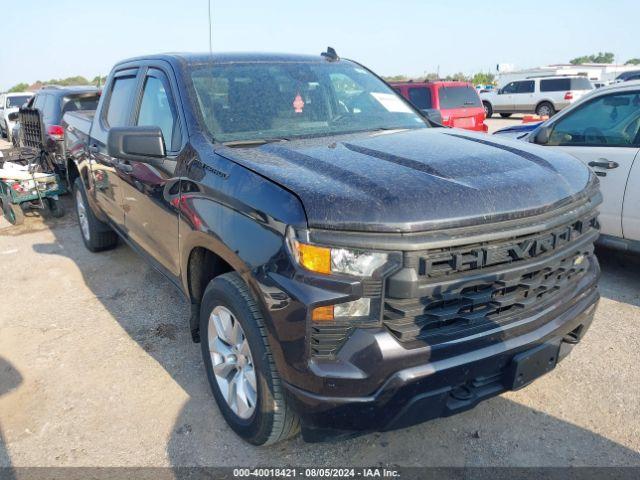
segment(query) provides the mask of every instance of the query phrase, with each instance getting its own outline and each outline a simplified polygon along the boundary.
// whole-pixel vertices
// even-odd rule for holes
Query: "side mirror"
[[[534,137],[534,142],[537,144],[544,145],[548,143],[551,135],[552,128],[549,126],[542,125],[544,126],[540,126]]]
[[[14,122],[18,120],[18,116],[19,116],[18,112],[13,112],[8,115],[8,120],[12,122]]]
[[[165,145],[162,132],[160,128],[155,126],[136,126],[132,127],[114,127],[109,130],[107,141],[107,147],[109,156],[124,160],[132,161],[147,162],[153,159],[160,159],[166,156]]]
[[[421,109],[422,113],[430,120],[441,125],[443,124],[443,121],[442,116],[440,111],[436,109]]]

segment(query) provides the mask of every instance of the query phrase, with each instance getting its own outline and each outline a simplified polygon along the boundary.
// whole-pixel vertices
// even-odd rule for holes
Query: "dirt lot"
[[[340,465],[434,465],[443,466],[506,465],[522,466],[599,465],[640,465],[640,334],[640,259],[605,251],[599,252],[604,272],[601,287],[603,297],[595,322],[585,339],[557,369],[524,390],[487,401],[470,412],[406,429],[329,444],[305,444],[300,438],[268,448],[254,448],[242,442],[227,428],[211,397],[201,364],[199,347],[191,342],[187,326],[189,308],[169,283],[149,267],[126,246],[99,255],[85,251],[72,213],[61,219],[31,218],[20,228],[9,227],[0,219],[0,466],[87,466]],[[492,128],[514,122],[492,119]]]

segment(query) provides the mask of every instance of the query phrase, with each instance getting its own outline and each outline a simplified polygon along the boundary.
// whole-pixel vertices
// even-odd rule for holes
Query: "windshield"
[[[329,135],[383,129],[423,128],[427,126],[424,120],[416,113],[388,86],[366,70],[348,62],[233,63],[191,67],[191,75],[197,98],[197,103],[207,128],[216,141],[222,142]]]
[[[27,95],[26,95],[24,96],[13,96],[7,97],[6,106],[6,108],[20,107],[25,103],[32,97]]]

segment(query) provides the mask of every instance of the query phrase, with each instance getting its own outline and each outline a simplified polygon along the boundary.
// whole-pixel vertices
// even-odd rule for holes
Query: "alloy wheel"
[[[216,306],[210,315],[208,327],[208,344],[211,357],[213,371],[220,391],[227,404],[236,415],[242,419],[249,419],[255,411],[257,402],[257,383],[252,354],[242,326],[232,312],[224,306]]]

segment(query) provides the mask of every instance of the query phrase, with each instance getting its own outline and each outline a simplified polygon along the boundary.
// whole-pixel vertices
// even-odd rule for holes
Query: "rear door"
[[[638,144],[638,134],[640,123],[640,92],[625,91],[600,96],[588,101],[559,118],[553,123],[549,144],[576,157],[592,169],[599,176],[604,200],[601,209],[600,221],[603,233],[619,237],[623,237],[623,225],[622,221],[623,203],[629,175],[640,148]]]
[[[115,73],[103,100],[103,106],[100,110],[100,115],[95,118],[92,126],[89,144],[89,151],[92,179],[96,201],[101,209],[122,233],[126,233],[124,227],[124,220],[125,216],[122,189],[122,182],[120,176],[121,171],[118,159],[110,156],[107,150],[107,139],[110,128],[130,125],[134,104],[139,72],[139,68],[126,68]]]
[[[534,91],[535,81],[533,80],[524,80],[516,82],[516,91],[513,95],[514,109],[515,111],[526,112],[534,111],[535,107]]]
[[[167,155],[164,159],[155,159],[144,162],[132,161],[121,162],[119,175],[122,182],[123,196],[125,208],[125,226],[130,238],[153,258],[156,264],[174,277],[179,275],[179,257],[178,212],[173,201],[179,197],[179,181],[175,176],[177,158],[183,148],[185,138],[183,117],[178,113],[176,98],[177,87],[169,81],[170,76],[158,66],[152,65],[145,69],[135,105],[139,105],[133,113],[133,125],[159,127],[163,134]]]

